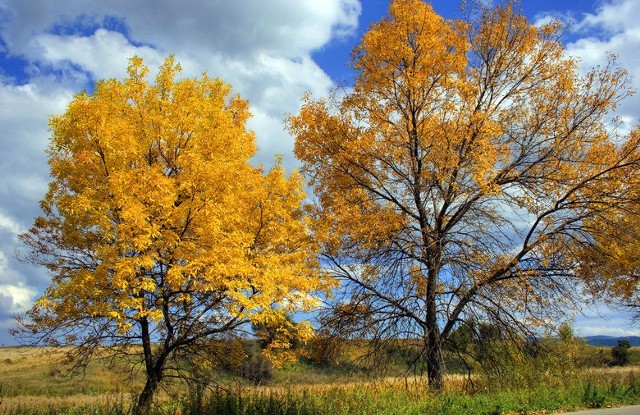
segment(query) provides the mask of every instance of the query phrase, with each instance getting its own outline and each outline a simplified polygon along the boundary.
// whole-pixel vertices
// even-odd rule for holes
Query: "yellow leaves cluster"
[[[272,363],[277,367],[287,362],[294,361],[297,356],[299,351],[293,349],[292,346],[295,342],[306,343],[314,338],[314,331],[310,324],[304,320],[296,325],[283,309],[279,309],[268,313],[259,313],[251,317],[254,324],[262,325],[266,330],[257,330],[258,337],[261,342],[266,343],[266,347],[262,350],[262,354],[269,358]]]
[[[574,258],[582,264],[576,272],[584,278],[595,292],[612,294],[614,301],[619,300],[626,304],[638,304],[640,289],[640,258],[637,253],[640,246],[640,172],[636,169],[630,171],[610,171],[598,178],[601,186],[581,192],[581,197],[598,197],[599,193],[613,187],[620,190],[616,194],[623,209],[616,209],[614,205],[604,206],[601,213],[597,216],[588,220],[586,224],[591,230],[592,239],[590,244],[585,244],[574,252]],[[618,154],[619,163],[635,163],[640,157],[640,129],[636,128],[619,148],[612,148],[607,154],[600,151],[590,151],[589,158],[592,164],[611,163],[612,154]]]
[[[379,99],[389,98],[393,93],[409,91],[423,93],[417,96],[417,100],[426,99],[429,92],[420,87],[429,83],[429,79],[435,76],[441,76],[443,85],[455,81],[456,76],[466,65],[466,53],[468,46],[464,33],[464,24],[451,24],[433,11],[432,6],[420,0],[399,0],[391,3],[389,10],[389,17],[373,25],[363,38],[361,44],[354,51],[354,68],[360,72],[355,88],[358,92],[366,94],[371,93]]]
[[[115,319],[125,333],[133,321],[145,318],[157,321],[163,318],[162,306],[175,311],[197,306],[245,319],[256,313],[268,313],[277,303],[286,309],[309,308],[311,293],[324,290],[328,284],[319,276],[309,220],[302,210],[304,195],[302,178],[295,172],[288,175],[279,161],[267,172],[248,163],[256,150],[253,133],[244,126],[250,115],[247,101],[230,95],[231,87],[204,74],[199,79],[175,79],[181,68],[170,56],[161,67],[153,85],[147,82],[148,69],[138,57],[131,59],[126,80],[99,81],[93,94],[78,93],[64,114],[51,118],[52,135],[49,158],[53,180],[42,204],[47,216],[36,220],[35,235],[53,231],[59,234],[57,250],[78,253],[78,260],[71,265],[64,255],[52,259],[49,265],[57,278],[39,304],[64,317],[85,311],[94,316]]]

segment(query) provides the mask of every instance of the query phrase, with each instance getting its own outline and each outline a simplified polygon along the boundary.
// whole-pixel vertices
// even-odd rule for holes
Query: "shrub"
[[[606,397],[601,391],[599,391],[597,386],[592,380],[587,380],[586,384],[584,385],[583,390],[582,403],[589,408],[601,408],[604,404]]]
[[[611,351],[612,357],[613,359],[611,363],[612,366],[624,366],[629,363],[629,358],[628,349],[631,347],[629,342],[626,340],[619,340],[617,346],[612,348]]]
[[[253,382],[255,385],[263,385],[268,383],[273,379],[274,373],[272,362],[262,354],[255,354],[248,357],[242,365],[241,373],[242,377]]]
[[[308,361],[322,367],[331,367],[336,365],[341,355],[342,343],[341,339],[335,337],[329,334],[328,332],[321,330],[307,345],[305,356]]]

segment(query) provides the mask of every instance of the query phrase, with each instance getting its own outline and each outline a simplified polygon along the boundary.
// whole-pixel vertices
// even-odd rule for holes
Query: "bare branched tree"
[[[560,40],[562,28],[558,22],[535,27],[511,3],[491,8],[476,8],[467,20],[445,20],[420,0],[392,1],[388,17],[371,26],[352,56],[357,77],[353,89],[324,100],[306,99],[300,113],[289,120],[289,128],[296,138],[295,150],[316,193],[316,232],[323,245],[323,261],[327,272],[342,283],[332,313],[344,333],[371,338],[420,338],[430,384],[437,389],[443,387],[443,345],[462,322],[472,320],[490,322],[508,336],[529,336],[583,301],[584,250],[606,231],[595,223],[630,210],[631,188],[626,179],[638,172],[640,136],[619,137],[605,122],[605,117],[630,91],[626,72],[611,62],[580,76],[574,59],[567,57]]]

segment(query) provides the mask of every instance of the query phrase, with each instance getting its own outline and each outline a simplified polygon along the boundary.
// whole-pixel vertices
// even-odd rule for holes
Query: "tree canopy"
[[[230,94],[231,87],[204,74],[200,78],[175,80],[181,68],[170,56],[161,67],[153,85],[147,81],[148,69],[138,57],[131,59],[126,80],[105,80],[98,82],[93,93],[78,93],[63,114],[50,118],[52,135],[48,154],[52,180],[41,204],[44,213],[21,238],[29,249],[23,259],[47,268],[52,277],[51,285],[22,319],[18,334],[46,344],[77,346],[69,352],[82,364],[99,351],[128,354],[144,363],[148,383],[139,398],[139,408],[147,408],[160,381],[167,376],[176,376],[185,363],[180,359],[211,359],[207,347],[211,340],[229,335],[248,322],[260,323],[280,318],[282,313],[308,308],[314,304],[313,294],[329,287],[317,270],[316,246],[309,232],[309,220],[300,207],[305,196],[302,178],[296,172],[287,175],[279,162],[266,172],[249,164],[256,150],[254,136],[244,125],[249,117],[248,102]],[[295,335],[304,339],[311,333],[309,324],[297,324]],[[272,343],[286,348],[286,341]]]
[[[351,57],[356,76],[353,90],[339,91],[327,100],[306,96],[299,114],[289,119],[289,129],[296,139],[295,152],[317,196],[315,232],[322,245],[322,257],[327,273],[340,280],[343,295],[335,302],[334,317],[351,323],[348,334],[381,337],[418,337],[424,339],[423,352],[431,385],[442,387],[442,345],[462,320],[488,321],[511,334],[529,333],[582,302],[581,281],[588,281],[586,250],[609,232],[596,224],[633,211],[633,188],[627,178],[637,177],[640,136],[636,133],[621,138],[605,118],[630,91],[626,72],[611,62],[581,75],[574,58],[568,57],[561,42],[562,28],[557,21],[536,27],[519,12],[515,3],[467,10],[468,19],[448,20],[436,14],[429,4],[419,0],[393,0],[387,17],[370,27]]]

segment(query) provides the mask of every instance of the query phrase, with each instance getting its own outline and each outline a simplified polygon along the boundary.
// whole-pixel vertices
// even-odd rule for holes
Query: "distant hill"
[[[610,336],[596,335],[598,336],[588,336],[584,337],[589,345],[600,346],[617,346],[619,340],[627,340],[633,347],[640,346],[640,336],[624,336],[620,337]]]

